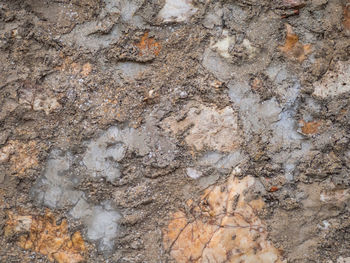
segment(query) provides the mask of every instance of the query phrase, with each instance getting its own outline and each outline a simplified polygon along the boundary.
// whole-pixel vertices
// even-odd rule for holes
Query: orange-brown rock
[[[57,224],[56,220],[53,215],[53,214],[48,211],[45,216],[17,215],[10,212],[8,215],[9,218],[6,224],[5,231],[5,236],[10,236],[14,234],[20,234],[18,245],[24,249],[37,252],[47,256],[50,261],[56,261],[59,263],[76,263],[84,260],[84,253],[86,250],[85,243],[79,231],[71,235],[68,230],[68,225],[66,220],[62,220],[61,224]]]
[[[310,135],[312,134],[316,134],[317,133],[319,128],[321,124],[321,122],[314,121],[306,122],[303,119],[301,122],[302,126],[301,129],[302,133]]]
[[[285,55],[287,57],[292,60],[295,60],[302,63],[311,52],[311,48],[312,48],[311,44],[302,44],[299,42],[299,38],[293,31],[292,27],[288,24],[286,24],[286,38],[285,43],[283,46],[279,46],[279,50],[281,50]]]
[[[160,52],[161,48],[161,46],[153,37],[149,37],[149,33],[147,31],[142,37],[139,43],[136,44],[136,45],[139,49],[139,55],[141,56],[146,55],[151,53],[152,54],[156,56],[158,56]]]
[[[267,240],[267,233],[265,224],[256,216],[256,212],[263,208],[264,202],[260,199],[249,201],[244,199],[247,191],[254,183],[254,178],[250,177],[239,179],[232,175],[225,184],[214,186],[205,191],[198,205],[190,204],[187,214],[181,211],[174,213],[168,226],[163,232],[164,247],[168,250],[171,256],[178,262],[195,262],[199,263],[210,262],[214,262],[221,263],[225,262],[266,263],[278,263],[283,261],[279,251]]]

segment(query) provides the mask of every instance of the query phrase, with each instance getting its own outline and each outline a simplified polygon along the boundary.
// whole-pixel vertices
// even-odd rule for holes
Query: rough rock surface
[[[350,263],[350,30],[350,0],[154,0],[13,0],[0,2],[0,184],[0,262],[48,262],[71,263],[80,262],[157,263],[161,262],[320,263]]]

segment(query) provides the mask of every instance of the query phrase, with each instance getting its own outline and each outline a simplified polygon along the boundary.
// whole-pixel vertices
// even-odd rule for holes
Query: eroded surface
[[[0,262],[118,262],[122,263],[185,262],[240,262],[345,263],[350,257],[349,239],[350,158],[349,137],[349,44],[349,0],[211,1],[170,0],[154,1],[137,0],[25,1],[3,1],[0,5],[0,197]]]

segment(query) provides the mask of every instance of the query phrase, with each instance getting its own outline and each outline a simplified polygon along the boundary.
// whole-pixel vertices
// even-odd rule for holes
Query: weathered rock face
[[[240,181],[233,173],[228,179],[226,183],[208,188],[200,199],[197,205],[192,200],[188,200],[185,212],[179,211],[174,213],[168,226],[164,231],[164,245],[177,262],[277,262],[282,262],[280,253],[267,239],[267,230],[265,224],[255,215],[263,208],[264,203],[261,199],[247,200],[247,191],[254,186],[254,178],[250,177],[246,177]]]
[[[21,248],[28,250],[32,250],[47,256],[50,261],[55,261],[61,263],[71,262],[72,263],[81,262],[84,258],[84,254],[86,250],[85,244],[79,231],[70,236],[66,220],[64,220],[59,224],[57,224],[56,220],[52,214],[49,211],[45,216],[39,217],[15,215],[9,212],[9,219],[5,228],[5,236],[10,236],[14,234],[19,234],[20,238],[18,244]],[[23,232],[28,232],[28,234],[23,234]]]
[[[139,0],[25,1],[14,0],[0,2],[0,182],[0,262],[117,262],[123,263],[168,262],[311,263],[343,263],[349,261],[350,225],[350,149],[349,145],[350,115],[349,0],[211,1],[172,0],[152,1]]]

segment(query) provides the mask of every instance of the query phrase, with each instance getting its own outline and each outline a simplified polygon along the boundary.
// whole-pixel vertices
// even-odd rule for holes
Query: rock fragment
[[[127,150],[135,151],[138,155],[144,155],[149,152],[149,149],[145,142],[147,136],[138,130],[132,128],[120,129],[117,127],[110,127],[105,133],[95,140],[88,143],[87,150],[83,158],[83,163],[86,167],[90,175],[94,177],[103,177],[112,182],[113,181],[120,177],[119,161],[123,159]]]
[[[292,27],[288,24],[286,24],[286,38],[285,43],[283,46],[279,46],[279,50],[280,50],[284,53],[286,57],[292,60],[295,60],[301,63],[302,62],[306,59],[307,55],[311,54],[311,48],[312,48],[311,44],[302,44],[299,42],[299,38],[293,31]]]
[[[0,149],[0,163],[9,163],[10,165],[11,172],[19,176],[23,175],[28,169],[32,169],[37,167],[39,162],[38,158],[39,152],[38,145],[36,141],[30,141],[26,143],[22,142],[18,140],[10,140],[7,144]]]
[[[86,251],[85,243],[80,233],[81,232],[76,232],[71,235],[68,230],[68,225],[65,219],[59,224],[56,221],[56,217],[49,211],[43,216],[27,216],[17,215],[11,212],[8,214],[9,218],[6,224],[5,231],[5,236],[10,236],[14,234],[20,234],[18,245],[24,249],[34,251],[46,255],[51,262],[56,261],[59,263],[76,263],[84,261],[84,254]]]
[[[164,7],[161,9],[158,15],[163,21],[164,22],[183,22],[187,20],[193,15],[197,12],[197,8],[193,7],[192,2],[191,0],[166,0]]]
[[[229,35],[228,31],[226,30],[224,30],[222,34],[222,39],[215,43],[214,44],[212,40],[211,47],[211,48],[215,50],[224,58],[229,59],[231,56],[229,52],[230,48],[235,45],[236,40],[235,36]]]
[[[164,125],[164,129],[169,129],[176,134],[183,132],[188,129],[190,129],[185,139],[186,143],[196,151],[201,151],[205,149],[216,150],[222,152],[229,152],[238,149],[240,141],[240,138],[238,133],[237,116],[231,107],[226,107],[221,110],[202,105],[190,107],[188,111],[187,116],[184,120],[176,121],[175,117],[170,117],[165,120]]]
[[[227,262],[266,263],[276,263],[283,262],[280,253],[267,239],[268,234],[265,225],[255,214],[264,207],[264,203],[261,199],[257,199],[249,201],[246,198],[246,193],[249,188],[253,186],[255,182],[253,177],[247,177],[239,179],[233,175],[222,185],[216,185],[206,190],[197,206],[192,202],[188,202],[187,204],[193,213],[188,215],[184,212],[180,211],[174,213],[168,226],[163,232],[163,240],[165,248],[169,250],[172,257],[178,262],[216,262],[220,263]]]
[[[15,111],[18,105],[16,101],[12,99],[5,99],[5,100],[1,102],[0,115],[0,121],[4,120],[9,114]]]
[[[223,30],[222,35],[220,40],[216,42],[212,39],[211,40],[210,48],[215,51],[223,58],[227,60],[236,64],[240,64],[244,61],[250,61],[257,56],[258,48],[253,45],[247,38],[243,39],[241,43],[236,43],[236,38],[234,35],[230,35],[227,30]]]
[[[61,106],[56,97],[49,97],[42,95],[40,95],[34,99],[33,106],[34,111],[43,111],[48,115],[55,110],[60,108]]]
[[[197,179],[201,177],[203,175],[202,172],[198,171],[195,169],[191,168],[187,168],[186,171],[187,175],[191,178],[193,179]]]
[[[150,54],[153,55],[158,56],[161,49],[161,47],[160,43],[156,41],[154,37],[149,37],[149,33],[147,31],[142,37],[139,43],[136,44],[140,51],[139,50],[139,55],[142,56]]]
[[[302,133],[305,134],[315,134],[317,133],[319,128],[321,124],[321,122],[317,121],[311,121],[307,122],[303,120],[301,122],[302,127],[301,128]]]
[[[82,69],[81,74],[86,77],[91,73],[92,69],[92,65],[89,63],[85,63],[82,67]]]
[[[98,245],[98,249],[101,251],[111,251],[114,246],[114,238],[118,235],[119,226],[118,222],[121,217],[120,213],[115,210],[107,203],[103,205],[99,206],[94,206],[85,201],[82,197],[70,213],[74,218],[82,220],[87,227],[87,238],[92,241],[97,241]]]
[[[63,153],[55,149],[48,160],[44,175],[38,179],[37,183],[32,189],[32,193],[37,203],[42,204],[53,209],[71,207],[69,213],[73,218],[78,219],[86,226],[87,236],[88,240],[96,242],[98,247],[99,251],[105,252],[112,251],[114,244],[114,239],[117,235],[119,226],[118,221],[121,216],[119,212],[115,210],[108,201],[104,201],[99,205],[95,205],[87,202],[84,192],[76,189],[79,183],[81,178],[74,173],[71,169],[72,163],[74,162],[73,157],[70,153]]]
[[[350,65],[349,61],[338,61],[333,68],[328,71],[323,77],[323,78],[313,84],[314,88],[313,94],[318,97],[324,98],[337,96],[350,91],[350,82],[349,78],[350,74]]]

